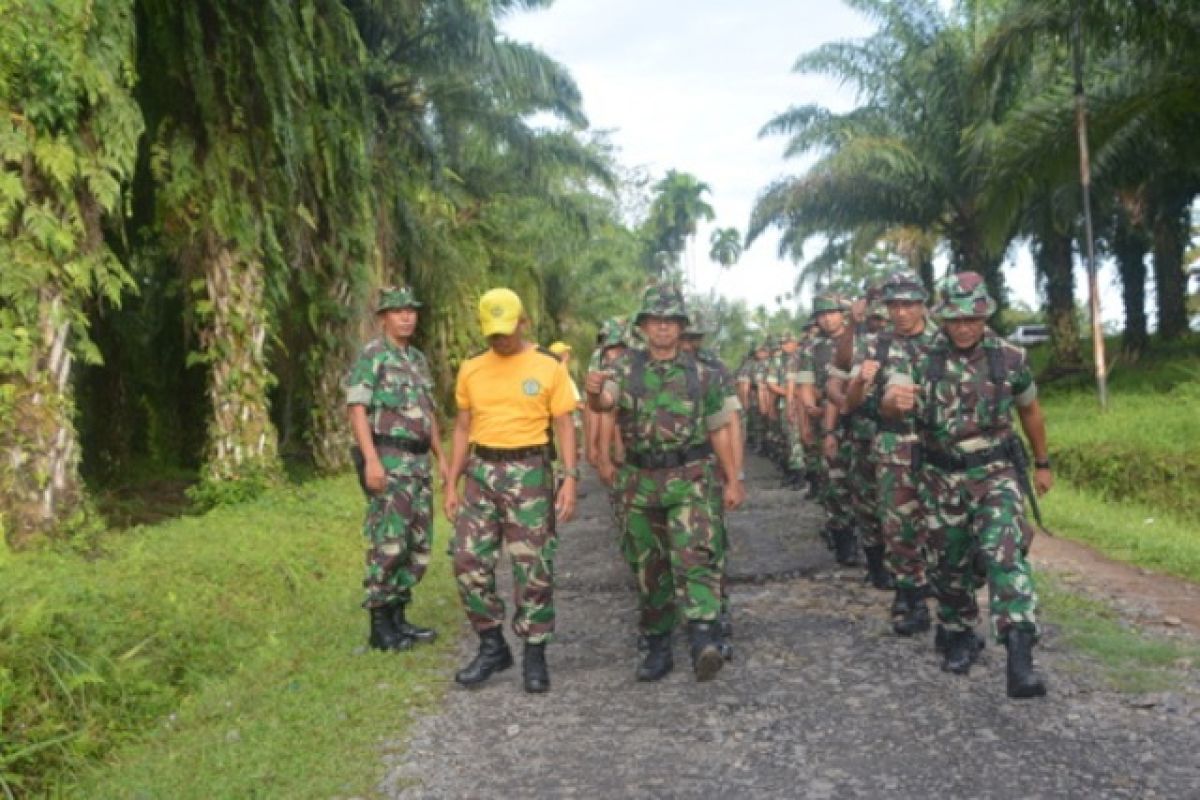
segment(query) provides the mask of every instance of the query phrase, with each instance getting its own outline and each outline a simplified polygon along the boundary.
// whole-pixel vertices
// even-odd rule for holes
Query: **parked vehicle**
[[[1019,325],[1013,330],[1012,334],[1006,337],[1010,342],[1022,346],[1031,346],[1049,341],[1050,337],[1050,333],[1047,325]]]

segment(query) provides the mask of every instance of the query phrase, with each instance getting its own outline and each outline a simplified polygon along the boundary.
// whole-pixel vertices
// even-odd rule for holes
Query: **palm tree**
[[[648,221],[650,248],[650,254],[667,253],[672,260],[676,260],[685,251],[688,240],[695,235],[699,222],[714,220],[715,212],[703,197],[711,191],[709,185],[699,180],[693,175],[671,169],[666,176],[652,187],[655,196],[652,202]]]
[[[985,122],[999,115],[1012,98],[1002,91],[987,91],[977,83],[972,65],[978,45],[978,30],[988,18],[987,11],[968,3],[947,14],[929,0],[856,0],[852,5],[880,21],[879,32],[864,41],[829,43],[797,59],[796,72],[827,74],[853,86],[863,100],[857,108],[838,114],[816,105],[797,106],[769,121],[760,134],[788,136],[787,157],[816,153],[819,159],[802,175],[778,181],[764,191],[754,209],[747,239],[751,242],[768,227],[780,228],[784,240],[799,244],[816,234],[854,234],[866,230],[882,236],[899,227],[935,236],[947,244],[954,269],[982,272],[996,297],[1004,299],[1000,264],[1013,230],[1004,237],[988,237],[990,218],[983,165],[988,161],[991,143],[977,135]]]
[[[0,35],[0,103],[6,112],[0,133],[0,227],[0,263],[4,264],[5,280],[0,282],[0,428],[0,527],[13,547],[87,523],[89,505],[79,472],[80,446],[75,423],[75,362],[97,362],[100,356],[88,333],[86,307],[93,302],[117,303],[133,282],[105,239],[105,224],[121,214],[123,188],[132,175],[143,119],[133,99],[134,18],[128,2],[99,0],[84,4],[21,3],[7,14]]]
[[[715,228],[710,237],[710,246],[709,257],[724,268],[728,268],[735,264],[740,258],[742,251],[741,237],[739,232],[735,227]]]

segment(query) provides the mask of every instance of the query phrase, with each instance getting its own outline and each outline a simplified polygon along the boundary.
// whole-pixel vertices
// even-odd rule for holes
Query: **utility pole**
[[[1107,368],[1103,335],[1091,205],[1091,188],[1085,89],[1083,79],[1084,51],[1082,25],[1083,5],[1076,1],[1071,32],[1076,123],[1080,162],[1080,173],[1085,234],[1086,260],[1089,290],[1089,304],[1093,342],[1093,355],[1099,404],[1102,411],[1107,409]]]

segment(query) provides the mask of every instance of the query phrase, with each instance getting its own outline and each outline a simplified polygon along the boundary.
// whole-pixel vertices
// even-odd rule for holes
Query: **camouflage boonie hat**
[[[603,321],[598,329],[596,338],[597,344],[603,344],[610,336],[613,331],[620,333],[623,329],[625,324],[621,318],[617,317],[612,317]]]
[[[951,319],[981,317],[990,317],[997,309],[997,304],[988,293],[984,277],[971,270],[950,275],[939,285],[937,295],[939,302],[933,311],[934,316],[943,319]]]
[[[624,329],[624,324],[610,326],[605,330],[603,336],[598,343],[602,350],[606,350],[613,347],[622,346],[626,346],[626,339]]]
[[[923,302],[928,299],[928,294],[919,277],[914,273],[903,271],[898,271],[888,276],[882,287],[882,296],[883,302],[898,301],[914,301]]]
[[[886,304],[883,300],[877,300],[869,305],[868,312],[868,316],[879,317],[885,319],[890,318]]]
[[[755,351],[760,350],[771,350],[771,338],[767,336],[753,346]]]
[[[798,343],[799,340],[795,333],[789,329],[781,334],[780,339],[780,344],[794,343]]]
[[[376,308],[376,313],[394,309],[415,308],[420,308],[423,304],[417,301],[411,287],[407,286],[399,287],[385,287],[381,288],[378,302]]]
[[[689,320],[685,307],[683,296],[677,288],[667,285],[655,285],[646,289],[641,307],[634,320],[634,324],[641,324],[643,317],[649,316],[681,320],[686,325]]]
[[[812,315],[814,319],[821,313],[833,311],[843,312],[846,310],[840,295],[828,289],[818,294],[814,297]]]

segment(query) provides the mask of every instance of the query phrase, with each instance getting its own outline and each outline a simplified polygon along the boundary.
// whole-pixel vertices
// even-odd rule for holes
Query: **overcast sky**
[[[814,102],[839,111],[854,106],[853,91],[827,79],[791,74],[795,57],[830,40],[861,38],[873,32],[867,20],[835,0],[559,0],[549,10],[517,14],[504,21],[503,29],[512,39],[532,43],[568,67],[581,89],[592,128],[609,130],[626,166],[643,166],[656,179],[672,168],[692,173],[712,188],[709,200],[716,212],[715,226],[735,226],[744,234],[757,193],[776,178],[803,171],[804,162],[783,159],[784,138],[758,139],[758,131],[767,121],[790,106]],[[763,235],[724,275],[707,258],[710,225],[700,229],[693,255],[697,290],[716,289],[727,296],[774,308],[775,298],[793,287],[797,267],[777,257],[775,237]],[[1008,272],[1014,299],[1036,304],[1033,270],[1024,254]],[[1106,300],[1105,318],[1121,317],[1115,300]]]

